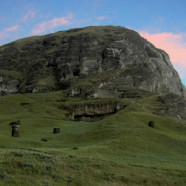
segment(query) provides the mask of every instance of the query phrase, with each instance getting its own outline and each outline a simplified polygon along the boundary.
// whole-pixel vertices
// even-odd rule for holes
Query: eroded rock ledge
[[[172,94],[167,94],[165,95],[159,96],[157,100],[156,101],[160,104],[161,108],[161,109],[156,110],[155,113],[161,115],[166,115],[175,116],[179,118],[180,119],[186,119],[186,100],[183,99],[179,96]]]
[[[90,101],[82,103],[72,103],[64,104],[61,108],[61,109],[65,109],[69,111],[69,118],[70,120],[79,121],[96,121],[104,118],[107,116],[114,114],[125,107],[126,107],[126,104],[123,103],[116,100],[97,100],[95,101]]]

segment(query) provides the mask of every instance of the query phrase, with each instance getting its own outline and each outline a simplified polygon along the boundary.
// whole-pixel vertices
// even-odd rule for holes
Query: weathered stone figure
[[[154,121],[149,121],[149,122],[148,126],[154,128]]]
[[[15,121],[17,122],[11,122],[10,124],[12,127],[12,137],[19,137],[20,135],[19,127],[20,123],[20,121]]]
[[[54,128],[53,131],[54,134],[59,133],[60,133],[60,128]]]
[[[19,137],[20,135],[19,129],[19,125],[12,125],[12,137]]]

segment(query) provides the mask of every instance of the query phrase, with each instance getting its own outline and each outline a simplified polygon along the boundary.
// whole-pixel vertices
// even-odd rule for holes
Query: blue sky
[[[61,30],[65,30],[70,28],[81,27],[92,25],[118,25],[130,28],[136,30],[144,37],[145,37],[156,46],[165,50],[170,56],[172,63],[179,73],[184,84],[186,85],[186,8],[186,1],[184,0],[137,0],[0,0],[0,45],[10,42],[17,39],[34,35],[43,35]]]

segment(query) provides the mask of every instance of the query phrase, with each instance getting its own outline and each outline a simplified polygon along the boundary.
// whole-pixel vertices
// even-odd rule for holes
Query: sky
[[[171,61],[174,67],[178,72],[184,85],[186,86],[186,10],[186,0],[0,0],[0,45],[25,37],[36,35],[43,35],[63,30],[93,25],[113,25],[126,27],[137,31],[143,37],[155,45],[155,46],[164,50],[169,54]]]

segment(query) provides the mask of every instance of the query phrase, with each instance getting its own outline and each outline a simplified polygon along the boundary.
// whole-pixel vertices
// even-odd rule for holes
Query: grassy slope
[[[76,122],[68,121],[64,111],[57,109],[63,94],[59,91],[50,93],[36,94],[20,94],[2,97],[0,99],[0,145],[1,149],[0,154],[0,177],[4,174],[6,178],[0,178],[0,185],[94,185],[186,185],[186,145],[186,121],[177,119],[173,117],[159,116],[152,114],[153,110],[158,106],[155,103],[156,96],[140,99],[123,99],[123,101],[129,105],[125,109],[103,120],[95,122]],[[21,120],[20,131],[21,129],[21,138],[12,138],[9,123],[17,120]],[[52,134],[53,127],[61,127],[61,134]],[[155,120],[155,129],[147,127],[147,123],[151,120]],[[82,101],[78,98],[70,98],[65,101]],[[42,142],[40,138],[47,138],[49,142]],[[19,105],[22,103],[30,103],[26,105]],[[78,150],[73,150],[73,147],[78,147]]]

